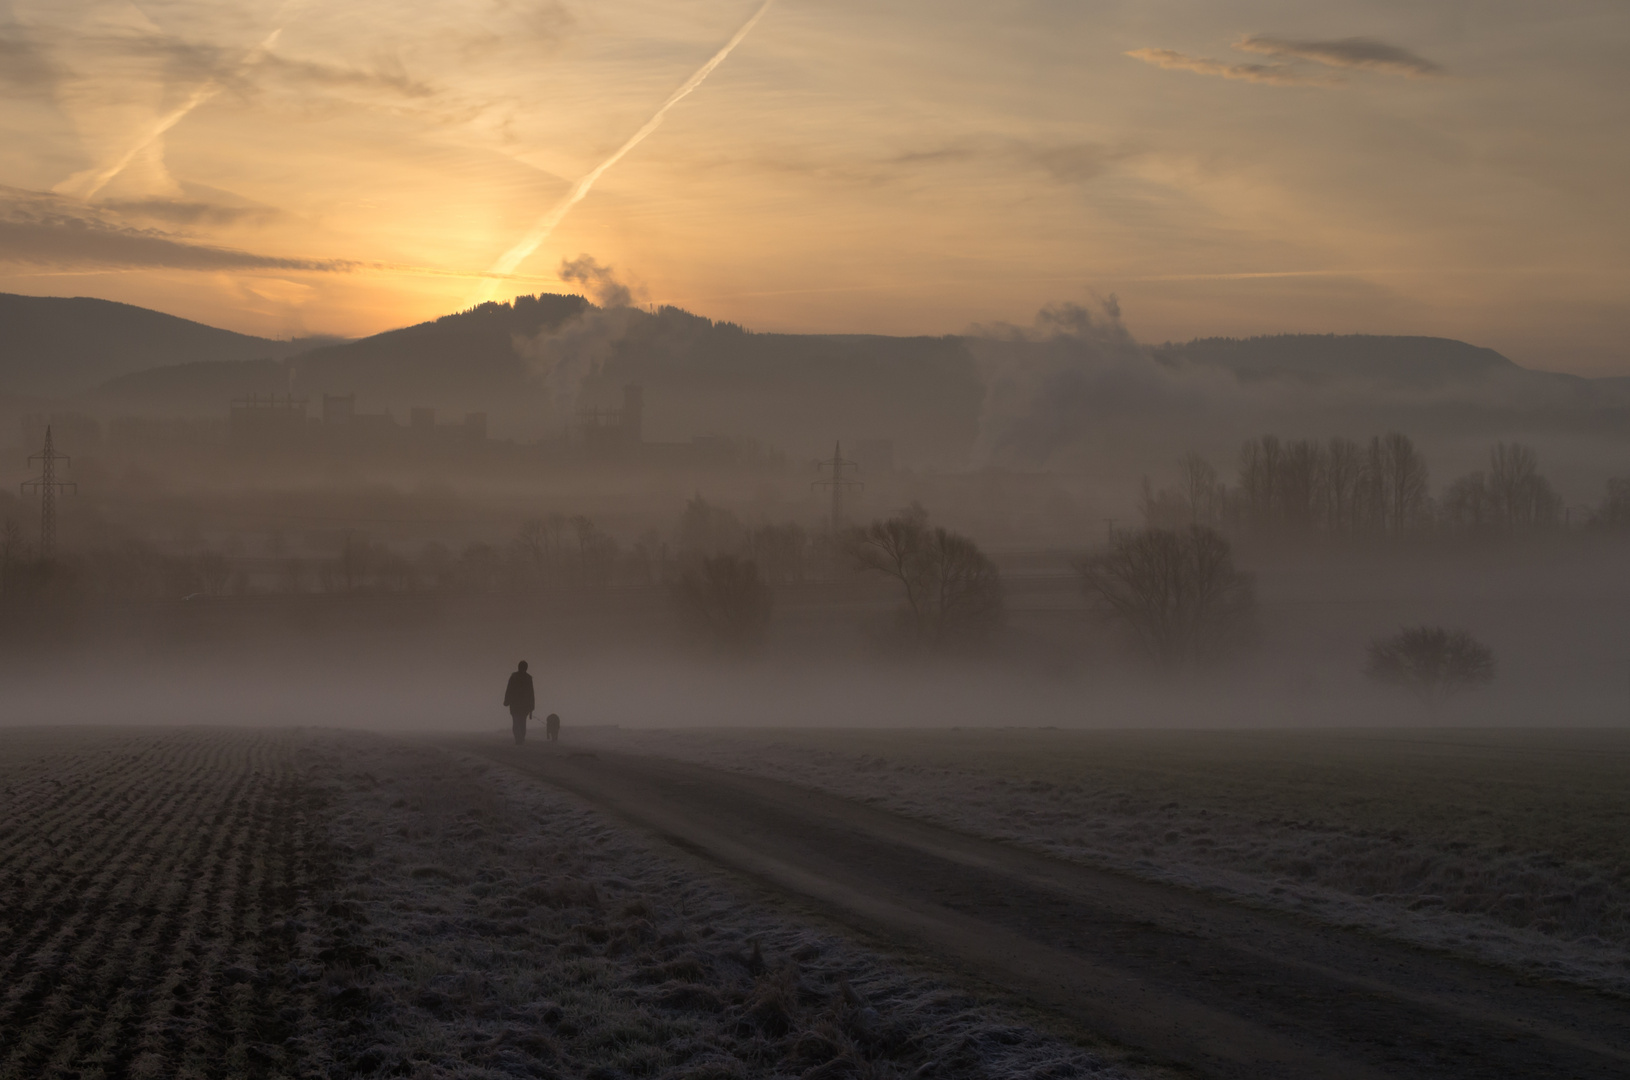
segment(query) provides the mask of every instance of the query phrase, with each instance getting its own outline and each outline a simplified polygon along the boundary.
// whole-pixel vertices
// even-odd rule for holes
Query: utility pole
[[[56,541],[56,499],[59,491],[77,490],[77,485],[70,482],[61,482],[56,479],[56,465],[57,461],[70,462],[69,456],[54,453],[52,432],[48,424],[42,453],[29,458],[29,464],[39,460],[42,464],[41,476],[20,485],[23,492],[39,491],[41,500],[40,562],[45,563],[53,560]]]
[[[858,464],[841,458],[841,444],[836,442],[832,460],[818,463],[817,469],[824,475],[812,483],[812,490],[823,487],[830,488],[832,497],[831,522],[831,533],[835,538],[841,529],[843,517],[842,508],[844,490],[859,489],[865,485],[853,478],[859,469]]]

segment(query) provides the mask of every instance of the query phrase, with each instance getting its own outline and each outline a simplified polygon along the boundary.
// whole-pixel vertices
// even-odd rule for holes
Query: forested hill
[[[484,305],[422,324],[263,362],[211,359],[131,370],[155,358],[183,358],[132,322],[120,355],[125,373],[80,400],[101,414],[224,415],[229,399],[250,392],[296,393],[319,403],[322,394],[356,394],[358,410],[405,416],[411,407],[429,406],[452,418],[469,411],[488,412],[495,435],[525,439],[560,434],[584,406],[616,406],[625,382],[645,387],[645,434],[653,440],[685,440],[700,434],[752,438],[794,453],[828,452],[833,439],[893,438],[908,460],[956,465],[981,446],[1001,448],[1022,465],[1056,458],[1054,448],[1093,441],[1124,446],[1181,442],[1209,429],[1220,446],[1259,430],[1452,429],[1469,438],[1529,429],[1618,430],[1630,406],[1630,394],[1614,382],[1527,370],[1489,349],[1443,338],[1354,335],[1288,335],[1238,339],[1211,338],[1141,349],[1127,340],[934,337],[753,333],[680,310],[601,309],[579,296],[543,295]],[[143,315],[160,328],[182,327],[264,358],[278,345],[115,304],[106,308]],[[1029,454],[1014,449],[1039,441],[1045,445]]]
[[[1204,338],[1156,346],[1151,350],[1156,360],[1170,366],[1190,365],[1216,367],[1232,371],[1242,382],[1277,380],[1316,385],[1356,381],[1385,384],[1401,389],[1428,389],[1456,384],[1534,377],[1550,381],[1561,379],[1584,384],[1590,380],[1522,368],[1498,352],[1454,339],[1421,336],[1284,334],[1243,338]]]
[[[0,293],[0,392],[37,397],[62,397],[84,392],[112,378],[162,366],[209,361],[242,361],[263,358],[282,358],[310,349],[314,340],[279,341],[241,334],[131,305],[93,298],[35,297]]]

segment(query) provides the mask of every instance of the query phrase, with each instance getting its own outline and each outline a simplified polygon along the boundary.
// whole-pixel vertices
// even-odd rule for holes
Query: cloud
[[[1008,163],[1040,170],[1061,183],[1078,183],[1097,178],[1134,153],[1130,149],[1093,142],[1044,143],[1015,139],[972,139],[940,147],[905,152],[888,159],[887,164],[895,166],[954,164],[970,161]]]
[[[1242,51],[1277,57],[1286,57],[1309,60],[1333,67],[1372,70],[1418,78],[1443,76],[1446,72],[1443,67],[1404,48],[1369,38],[1354,37],[1325,41],[1297,41],[1265,35],[1250,35],[1239,40],[1234,47]]]
[[[1128,51],[1125,55],[1163,69],[1188,71],[1199,74],[1217,76],[1227,79],[1282,86],[1326,86],[1341,81],[1336,77],[1305,73],[1289,65],[1281,64],[1240,64],[1190,56],[1170,49],[1142,48]]]
[[[269,52],[257,65],[295,85],[333,90],[357,90],[382,91],[408,98],[418,99],[434,96],[438,92],[435,86],[409,74],[398,59],[389,57],[378,60],[373,70],[346,67],[288,58]]]
[[[207,271],[268,269],[343,273],[359,265],[345,260],[294,258],[266,255],[196,242],[161,230],[129,228],[70,202],[31,192],[0,193],[0,262],[61,268],[153,268]]]
[[[183,226],[222,226],[243,223],[263,225],[281,216],[278,210],[261,206],[235,206],[197,200],[148,199],[144,200],[107,200],[96,204],[101,208],[125,218],[136,218]]]
[[[38,45],[14,25],[0,28],[0,84],[11,92],[25,96],[44,96],[49,94],[62,76],[62,71]]]

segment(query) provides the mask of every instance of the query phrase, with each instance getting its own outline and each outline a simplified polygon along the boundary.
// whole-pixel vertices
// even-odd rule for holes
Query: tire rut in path
[[[962,968],[1083,1029],[1213,1078],[1412,1077],[1467,1078],[1630,1076],[1630,1007],[1597,992],[1532,979],[1277,913],[1251,909],[1171,886],[1145,882],[966,836],[812,790],[674,761],[602,752],[583,754],[545,746],[514,747],[467,739],[448,742],[564,788],[717,863],[814,902],[840,919]]]

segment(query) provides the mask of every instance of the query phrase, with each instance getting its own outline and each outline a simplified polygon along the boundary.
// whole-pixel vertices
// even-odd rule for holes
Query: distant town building
[[[228,437],[234,444],[263,448],[286,444],[301,437],[307,425],[307,399],[302,397],[251,394],[231,402],[228,419]]]
[[[643,388],[635,383],[622,387],[623,404],[621,409],[604,409],[592,408],[580,410],[578,414],[578,441],[587,456],[595,458],[627,458],[636,454],[644,444],[643,429]]]

